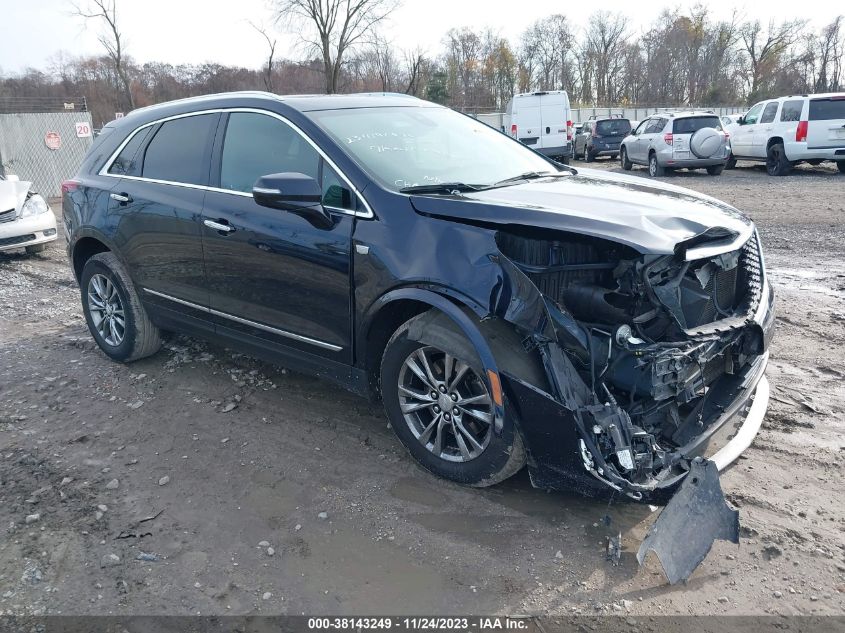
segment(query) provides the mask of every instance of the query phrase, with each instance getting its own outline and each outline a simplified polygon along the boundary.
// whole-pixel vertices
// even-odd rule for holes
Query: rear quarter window
[[[809,107],[809,120],[834,120],[841,119],[845,120],[845,96],[839,98],[817,99],[811,99]]]
[[[790,101],[784,101],[782,109],[780,119],[781,122],[795,122],[800,121],[804,101],[800,100],[792,100]]]
[[[674,120],[673,127],[673,133],[678,134],[683,134],[694,133],[703,128],[713,128],[717,130],[722,130],[719,118],[716,116],[704,116],[700,117],[687,117]]]
[[[141,169],[138,151],[147,139],[152,127],[147,127],[136,132],[126,144],[112,163],[108,170],[108,173],[118,175],[137,176],[141,176]]]

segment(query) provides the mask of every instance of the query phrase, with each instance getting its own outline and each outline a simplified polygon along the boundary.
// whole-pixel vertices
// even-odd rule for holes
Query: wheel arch
[[[99,236],[91,235],[84,235],[76,240],[71,249],[70,257],[73,271],[77,282],[80,282],[85,264],[91,257],[99,253],[106,252],[114,252],[107,242]]]
[[[382,355],[389,339],[400,325],[411,318],[434,309],[448,317],[467,339],[476,351],[484,373],[484,377],[494,401],[496,431],[500,433],[504,423],[504,407],[502,385],[498,366],[490,345],[470,314],[479,319],[487,315],[487,311],[471,300],[446,289],[433,289],[417,287],[405,287],[393,290],[380,297],[373,305],[362,325],[358,348],[364,350],[365,369],[369,375],[371,387],[377,388],[378,374]]]
[[[767,152],[773,145],[780,144],[785,146],[784,139],[779,136],[774,136],[769,138],[767,142],[766,148]]]

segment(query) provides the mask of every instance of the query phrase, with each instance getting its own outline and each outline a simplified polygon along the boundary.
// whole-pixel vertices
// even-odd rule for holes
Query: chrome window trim
[[[107,160],[99,171],[98,175],[107,177],[155,183],[253,198],[250,192],[242,192],[222,188],[150,178],[109,173],[112,164],[123,149],[140,130],[165,122],[182,118],[210,114],[240,112],[260,114],[275,118],[287,125],[302,137],[334,170],[349,187],[366,211],[361,212],[326,206],[332,211],[365,219],[371,219],[375,217],[371,207],[361,193],[331,158],[305,133],[296,125],[283,116],[271,111],[257,108],[237,107],[201,110],[165,117],[143,124],[132,131],[117,148]]]
[[[221,317],[246,325],[298,341],[313,345],[336,352],[344,348],[340,346],[294,333],[220,311],[185,300],[162,293],[148,288],[143,288],[144,292],[206,313]]]

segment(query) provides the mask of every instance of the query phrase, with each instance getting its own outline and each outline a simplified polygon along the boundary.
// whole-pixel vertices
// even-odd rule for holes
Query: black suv
[[[631,132],[631,124],[629,119],[618,117],[591,119],[585,122],[575,138],[574,145],[574,158],[581,158],[590,163],[600,156],[608,156],[612,159],[616,159],[619,153],[622,140]]]
[[[534,485],[593,493],[620,491],[635,499],[657,498],[684,479],[696,455],[712,453],[723,431],[737,436],[712,459],[722,468],[749,444],[768,402],[764,373],[773,320],[772,300],[754,224],[729,205],[685,190],[625,176],[583,174],[553,162],[486,125],[443,107],[399,94],[279,97],[261,93],[236,93],[196,98],[140,109],[104,127],[75,178],[64,183],[63,213],[71,262],[92,336],[107,356],[126,363],[156,353],[164,330],[200,336],[330,380],[383,403],[395,433],[416,459],[434,473],[468,485],[490,486],[528,465]]]

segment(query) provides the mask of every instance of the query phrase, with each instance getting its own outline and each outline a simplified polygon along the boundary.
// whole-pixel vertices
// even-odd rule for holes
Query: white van
[[[569,97],[566,91],[549,91],[517,94],[508,102],[506,113],[506,123],[512,137],[541,153],[567,163],[572,155],[573,127]]]

